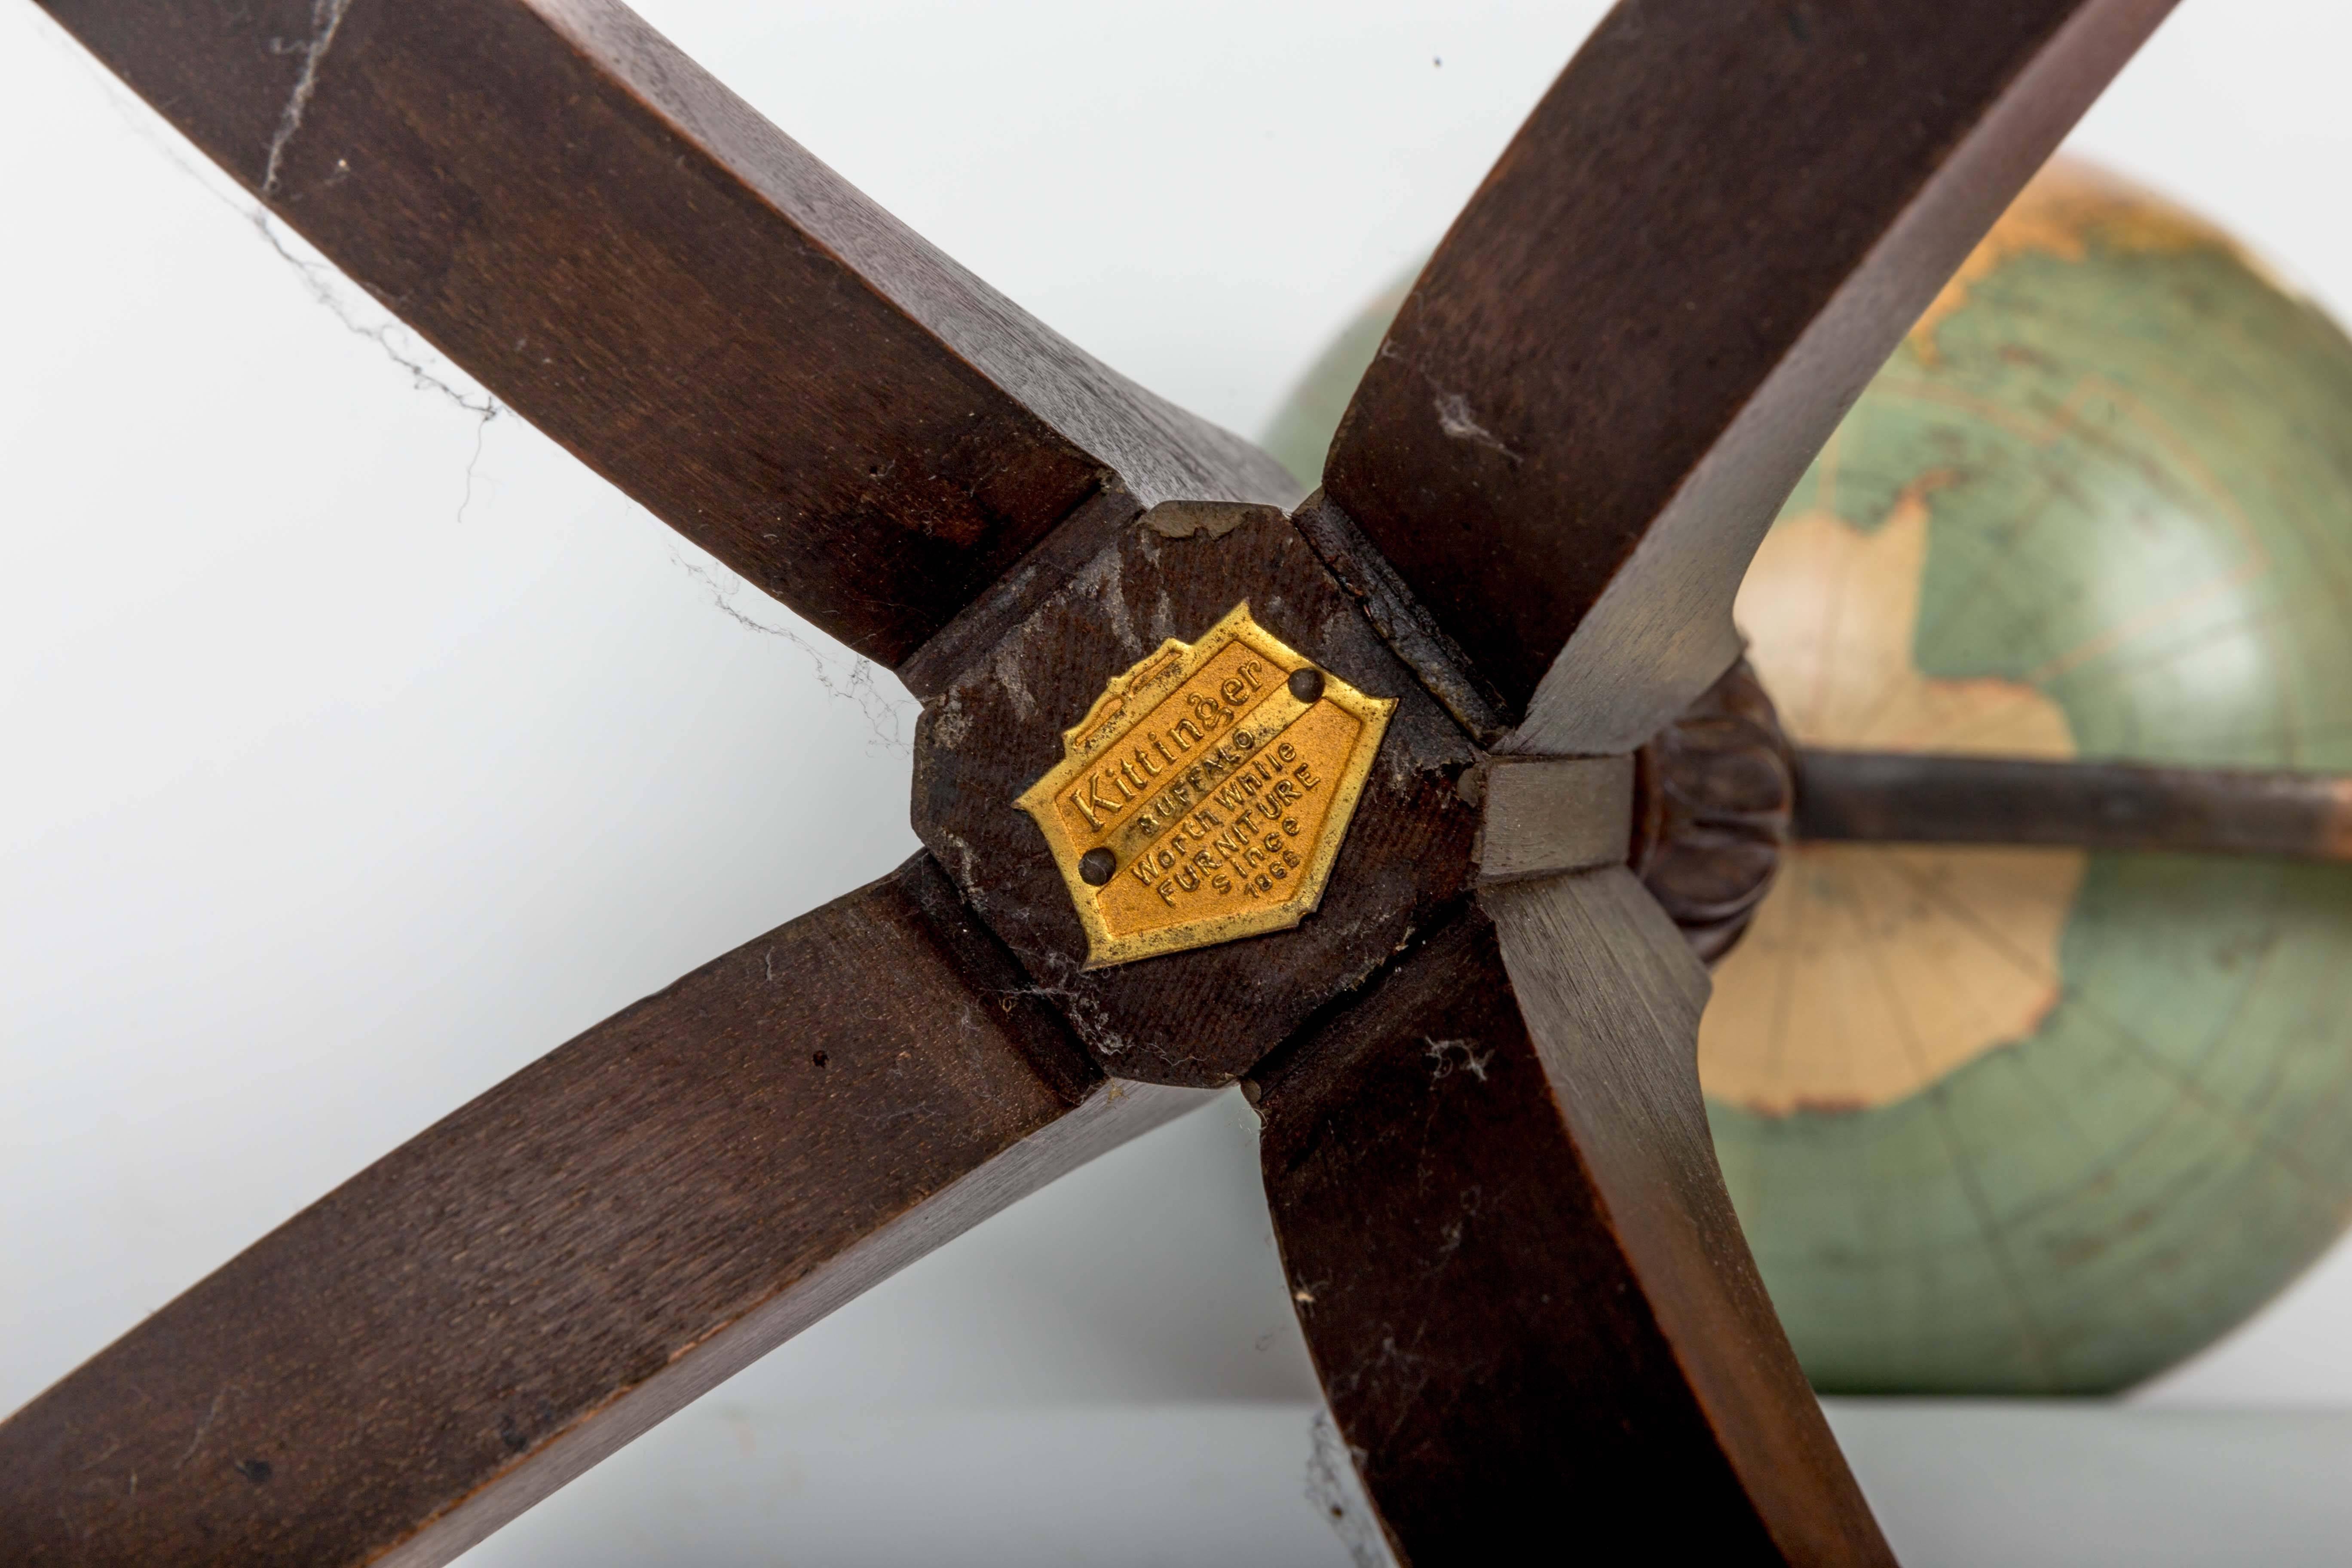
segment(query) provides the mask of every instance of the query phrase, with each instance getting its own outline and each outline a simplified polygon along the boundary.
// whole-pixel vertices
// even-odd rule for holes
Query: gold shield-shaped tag
[[[1192,645],[1173,639],[1111,681],[1081,722],[1065,732],[1066,758],[1017,800],[1042,829],[1089,939],[1088,969],[1290,928],[1317,908],[1397,700],[1369,697],[1314,665],[1256,624],[1244,601]]]

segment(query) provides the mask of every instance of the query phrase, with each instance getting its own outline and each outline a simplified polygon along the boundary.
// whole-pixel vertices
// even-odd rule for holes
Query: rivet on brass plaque
[[[1065,732],[1066,758],[1018,799],[1043,831],[1089,938],[1088,969],[1290,928],[1317,907],[1397,700],[1370,698],[1313,664],[1255,624],[1244,601],[1192,645],[1174,639],[1111,681],[1082,721]]]

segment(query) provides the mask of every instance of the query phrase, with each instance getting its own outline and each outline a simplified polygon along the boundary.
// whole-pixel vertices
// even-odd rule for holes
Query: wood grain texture
[[[916,738],[915,830],[1109,1072],[1143,1080],[1199,1085],[1224,1084],[1285,1039],[1318,1008],[1363,982],[1416,932],[1431,929],[1468,893],[1477,813],[1457,785],[1477,752],[1397,660],[1287,520],[1274,508],[1173,506],[1109,530],[1097,556],[1003,618],[1003,635],[926,707]],[[1063,730],[1084,719],[1108,682],[1171,637],[1192,641],[1244,599],[1265,630],[1369,696],[1400,699],[1318,909],[1296,929],[1087,972],[1086,936],[1041,831],[1013,801],[1064,757]]]
[[[1252,447],[1143,393],[1042,327],[877,207],[618,5],[588,0],[44,0],[47,9],[194,142],[377,299],[520,413],[683,534],[857,651],[895,666],[1091,494],[1124,487],[1139,505],[1178,495],[1288,502],[1297,486]]]
[[[1796,837],[1822,841],[2061,846],[2101,850],[2255,855],[2327,862],[2352,860],[2352,775],[2301,772],[2163,767],[2119,763],[1804,749],[1797,752]]]
[[[1755,0],[1626,0],[1604,20],[1517,135],[1420,278],[1340,425],[1323,479],[1327,498],[1366,533],[1523,724],[1507,749],[1567,753],[1629,751],[1683,708],[1738,656],[1729,602],[1763,529],[1860,387],[2065,131],[2167,11],[2171,0],[1889,0],[1864,5]]]
[[[1199,1097],[1103,1081],[920,855],[896,873],[746,945],[573,1040],[375,1163],[178,1299],[0,1426],[0,1560],[12,1564],[437,1564],[813,1320],[1074,1163]]]
[[[1258,1087],[1264,1172],[1285,1267],[1332,1410],[1401,1560],[1411,1567],[1515,1561],[1534,1542],[1569,1538],[1593,1561],[1885,1564],[1892,1561],[1773,1316],[1719,1180],[1696,1082],[1694,1037],[1708,984],[1699,963],[1626,869],[1490,887],[1479,907],[1385,978],[1371,995],[1269,1070]]]
[[[1496,746],[1510,731],[1497,693],[1478,676],[1468,658],[1353,521],[1318,490],[1296,510],[1293,521],[1393,650],[1431,693],[1482,746]]]
[[[1634,758],[1608,757],[1496,759],[1480,774],[1484,795],[1477,856],[1482,882],[1554,874],[1627,861],[1634,815]]]

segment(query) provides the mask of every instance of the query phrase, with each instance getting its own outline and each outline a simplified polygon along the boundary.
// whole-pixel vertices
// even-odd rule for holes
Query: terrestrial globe
[[[2352,870],[2256,858],[2010,848],[1798,844],[1741,943],[1718,963],[1698,1050],[1725,1177],[1777,1307],[1812,1381],[1824,1391],[2002,1394],[2114,1391],[2179,1362],[2246,1318],[2326,1248],[2352,1215]],[[2211,225],[2107,174],[2062,161],[2031,184],[1880,372],[1785,504],[1740,592],[1736,617],[1793,742],[1805,746],[2352,772],[2352,344],[2321,311]],[[1271,450],[1311,476],[1409,279],[1342,332],[1268,432]]]

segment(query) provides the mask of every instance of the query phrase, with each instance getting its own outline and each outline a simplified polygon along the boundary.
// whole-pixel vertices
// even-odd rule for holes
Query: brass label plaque
[[[1065,732],[1066,758],[1017,800],[1043,831],[1089,938],[1088,969],[1290,928],[1317,907],[1397,700],[1370,698],[1314,665],[1255,623],[1244,601],[1192,645],[1174,639],[1111,681],[1081,722]]]

